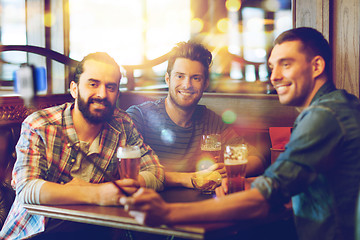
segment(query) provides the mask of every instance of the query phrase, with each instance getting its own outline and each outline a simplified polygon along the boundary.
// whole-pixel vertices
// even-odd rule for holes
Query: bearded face
[[[78,107],[80,111],[84,117],[89,123],[96,124],[102,123],[107,121],[110,120],[113,114],[115,108],[115,104],[111,104],[106,98],[102,99],[95,98],[91,97],[86,101],[80,94],[80,90],[78,93]],[[99,107],[92,107],[92,105],[97,106],[101,106]]]

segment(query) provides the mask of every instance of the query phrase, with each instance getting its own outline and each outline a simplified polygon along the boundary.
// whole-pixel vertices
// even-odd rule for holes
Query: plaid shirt
[[[0,239],[22,239],[43,231],[45,228],[46,218],[38,215],[30,215],[24,207],[21,199],[19,199],[19,194],[29,180],[40,179],[57,183],[67,183],[72,179],[70,171],[78,153],[79,140],[74,127],[71,112],[74,103],[67,103],[62,105],[42,110],[31,115],[23,121],[20,139],[16,147],[17,157],[13,172],[13,186],[17,194],[16,198],[0,234]],[[116,155],[116,151],[119,146],[130,145],[140,145],[142,156],[140,168],[140,174],[144,174],[144,178],[147,186],[155,186],[156,190],[160,190],[163,188],[164,176],[164,171],[157,157],[149,146],[143,143],[143,139],[136,129],[130,117],[122,110],[116,108],[113,119],[106,123],[102,130],[99,146],[101,150],[92,160],[114,178],[119,180],[119,174],[117,169],[118,163]],[[107,181],[102,172],[95,168],[91,175],[90,182],[95,183],[99,183]]]

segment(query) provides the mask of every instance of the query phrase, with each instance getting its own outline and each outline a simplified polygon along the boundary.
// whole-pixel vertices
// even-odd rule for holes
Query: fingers
[[[219,197],[225,196],[228,192],[228,180],[227,178],[224,178],[223,177],[222,182],[221,186],[215,189],[216,196]]]
[[[144,188],[140,188],[139,190],[135,192],[132,196],[128,197],[126,197],[124,196],[119,199],[120,204],[124,206],[125,210],[128,211],[132,209],[136,209],[136,202],[138,206],[140,201],[141,203],[141,198],[144,193],[145,189]]]
[[[154,191],[150,189],[142,188],[139,189],[139,190],[134,193],[131,197],[121,197],[119,201],[121,205],[124,205],[125,209],[125,210],[130,211],[130,210],[141,211],[145,211],[149,210],[149,206],[155,203],[158,203],[162,201],[162,200],[158,194]]]
[[[130,195],[134,194],[139,188],[140,187],[140,183],[136,180],[132,179],[123,179],[121,180],[117,180],[116,183],[118,185]]]
[[[136,180],[132,179],[123,179],[115,181],[121,186],[124,187],[131,187],[138,188],[140,187],[140,183]]]
[[[220,186],[216,188],[215,191],[217,197],[222,197],[226,195],[222,187]]]
[[[167,215],[169,211],[169,207],[162,199],[159,194],[154,191],[150,189],[141,188],[130,197],[121,197],[119,201],[120,204],[123,205],[125,210],[128,211],[129,215],[135,218],[135,220],[141,224],[152,226],[157,226],[163,224]]]
[[[144,225],[145,224],[145,220],[146,216],[145,213],[138,211],[132,210],[128,212],[130,216],[134,217],[137,222]]]
[[[212,171],[219,170],[223,168],[224,168],[224,163],[216,163],[210,166],[210,167],[205,170],[209,171]]]

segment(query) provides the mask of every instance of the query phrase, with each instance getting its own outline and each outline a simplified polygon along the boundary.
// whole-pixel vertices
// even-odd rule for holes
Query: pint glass
[[[224,162],[227,174],[228,180],[228,193],[232,193],[244,190],[245,188],[246,166],[248,162],[248,149],[246,144],[241,144],[237,145],[226,145],[224,152]]]
[[[120,177],[121,179],[128,178],[138,180],[138,178],[140,167],[141,152],[139,147],[137,146],[126,146],[124,147],[119,147],[117,152],[117,156],[119,159],[119,171]]]
[[[202,135],[201,144],[201,146],[202,156],[207,157],[209,157],[214,160],[215,163],[219,163],[221,160],[220,161],[221,147],[221,135],[219,134],[209,134],[207,135]]]

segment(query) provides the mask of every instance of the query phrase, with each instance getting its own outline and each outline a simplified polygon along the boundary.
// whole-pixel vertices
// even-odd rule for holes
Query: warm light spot
[[[229,25],[229,19],[227,18],[224,18],[220,19],[217,23],[217,28],[220,32],[225,33],[228,31]]]
[[[227,124],[231,124],[235,122],[237,117],[236,113],[234,113],[234,112],[230,110],[227,110],[223,112],[222,117],[223,122]]]
[[[249,20],[247,24],[247,29],[253,32],[256,32],[263,31],[264,23],[263,19],[259,18],[253,18]]]
[[[274,20],[272,19],[264,19],[264,25],[273,25],[274,24]]]
[[[262,59],[260,58],[265,58],[266,56],[266,50],[262,48],[256,48],[258,49],[254,49],[256,50],[254,51],[257,58]]]
[[[191,25],[191,31],[194,33],[200,33],[202,30],[204,25],[203,21],[199,18],[194,18],[193,20],[192,18]]]
[[[46,13],[45,16],[45,27],[50,27],[52,26],[54,22],[54,17],[50,14],[52,13]]]
[[[225,4],[228,11],[232,12],[236,12],[239,11],[239,10],[241,6],[241,1],[239,0],[227,0]]]
[[[205,157],[201,158],[198,162],[196,166],[196,170],[199,171],[207,169],[214,164],[215,164],[214,160],[212,158],[208,157]]]
[[[279,10],[280,6],[280,2],[276,0],[266,0],[263,4],[263,5],[266,10],[275,12]]]

